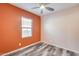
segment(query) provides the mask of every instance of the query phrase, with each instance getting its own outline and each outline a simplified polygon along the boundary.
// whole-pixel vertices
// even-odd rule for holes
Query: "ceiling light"
[[[42,5],[41,4],[40,9],[45,9],[45,7],[46,6]]]

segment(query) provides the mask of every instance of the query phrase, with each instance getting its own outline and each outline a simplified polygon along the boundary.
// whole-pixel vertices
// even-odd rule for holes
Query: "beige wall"
[[[79,6],[74,6],[76,7],[72,7],[68,9],[67,9],[54,13],[50,15],[43,16],[41,22],[42,27],[41,31],[42,29],[41,36],[42,41],[46,42],[50,44],[56,45],[56,46],[60,47],[74,51],[78,52],[77,51],[79,52]]]

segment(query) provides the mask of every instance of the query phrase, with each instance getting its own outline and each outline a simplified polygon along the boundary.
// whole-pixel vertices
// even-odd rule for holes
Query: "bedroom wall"
[[[41,21],[39,16],[38,16],[27,11],[25,11],[21,9],[6,3],[7,4],[3,3],[1,4],[0,2],[0,54],[6,53],[14,50],[28,45],[36,42],[40,41],[40,28],[41,30],[40,25],[40,21]],[[23,16],[29,18],[31,18],[33,22],[33,26],[32,30],[33,28],[33,32],[32,35],[34,35],[30,38],[23,38],[22,40],[21,35],[21,17]],[[21,44],[21,46],[18,45]]]
[[[41,27],[42,25],[41,32],[41,37],[42,41],[47,43],[53,45],[66,49],[74,51],[79,53],[79,6],[75,6],[70,8],[57,12],[53,13],[49,15],[43,16],[41,22]]]

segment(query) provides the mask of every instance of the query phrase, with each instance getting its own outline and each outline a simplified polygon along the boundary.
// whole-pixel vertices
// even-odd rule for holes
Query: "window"
[[[21,23],[22,21],[22,38],[28,37],[32,37],[32,20],[28,18],[23,17],[20,19],[22,19]]]

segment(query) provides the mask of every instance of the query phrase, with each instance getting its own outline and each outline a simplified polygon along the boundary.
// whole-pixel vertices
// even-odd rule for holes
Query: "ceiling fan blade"
[[[54,9],[50,7],[46,7],[46,9],[50,11],[54,11]]]
[[[41,7],[34,7],[31,9],[36,9]]]
[[[43,8],[41,11],[41,14],[43,14]]]

